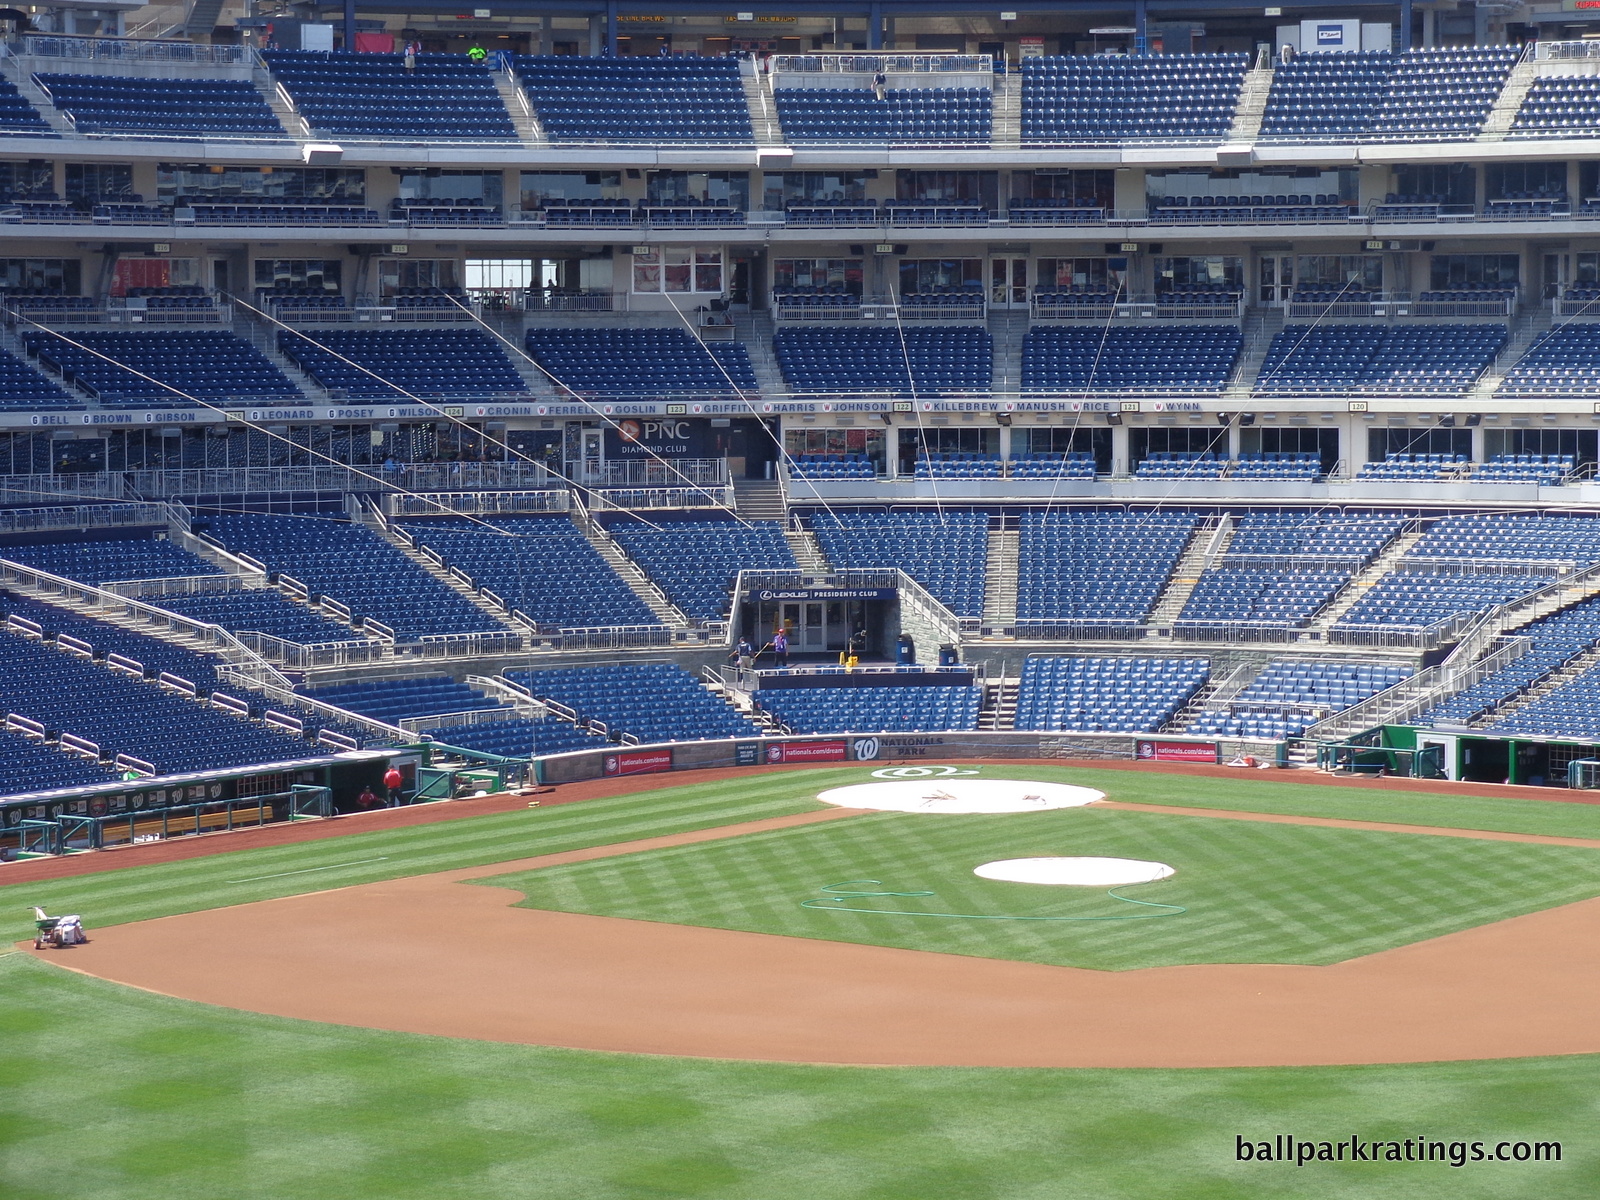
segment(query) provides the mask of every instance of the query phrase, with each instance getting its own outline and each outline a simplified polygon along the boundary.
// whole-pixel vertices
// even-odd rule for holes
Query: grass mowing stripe
[[[91,928],[339,887],[714,827],[752,819],[815,810],[812,790],[776,776],[755,789],[748,780],[729,780],[709,788],[679,788],[457,820],[404,829],[376,831],[299,845],[237,851],[174,863],[128,868],[89,876],[0,887],[0,943],[29,937],[32,923],[19,918],[25,904],[83,911]],[[350,865],[348,854],[375,851],[364,865]],[[232,881],[250,877],[254,867],[259,880],[244,886]],[[326,866],[314,882],[303,873]]]
[[[1600,1056],[1387,1066],[1228,1070],[859,1069],[589,1053],[408,1035],[292,1021],[183,1002],[78,976],[18,955],[0,961],[0,1194],[11,1200],[462,1200],[650,1200],[665,1196],[709,1200],[1080,1200],[1139,1200],[1178,1195],[1208,1200],[1590,1200],[1600,1165],[1593,1124],[1600,1101]],[[1303,1138],[1562,1140],[1561,1163],[1447,1165],[1379,1162],[1291,1165],[1236,1162],[1235,1137],[1263,1140],[1288,1130]]]
[[[375,862],[388,861],[388,855],[379,857],[344,863],[309,868],[236,880],[228,880],[229,883],[240,884],[315,872],[338,869]]]
[[[1576,847],[1485,841],[1093,809],[996,816],[870,815],[842,823],[803,827],[480,879],[475,884],[516,888],[528,907],[1110,970],[1199,963],[1283,963],[1323,965],[1600,894],[1600,851]],[[1154,859],[1177,867],[1174,878],[1123,890],[1129,898],[1187,908],[1184,914],[1159,922],[1093,924],[913,920],[888,912],[816,910],[802,906],[822,886],[846,879],[880,879],[884,891],[934,891],[919,911],[1039,918],[1104,916],[1108,907],[1101,889],[1050,888],[980,879],[971,870],[987,860],[1059,853]]]

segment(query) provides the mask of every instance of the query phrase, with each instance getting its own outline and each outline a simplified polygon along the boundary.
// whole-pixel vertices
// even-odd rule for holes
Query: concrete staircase
[[[1181,733],[1187,730],[1190,723],[1206,710],[1220,708],[1234,700],[1262,670],[1272,657],[1271,653],[1255,652],[1237,656],[1231,660],[1225,674],[1211,676],[1158,731],[1164,733]]]
[[[77,136],[76,128],[68,118],[53,106],[45,94],[33,81],[29,70],[21,68],[16,60],[8,58],[0,61],[0,76],[15,84],[23,98],[36,108],[52,130],[67,136]],[[40,68],[47,71],[57,69],[57,67]]]
[[[520,86],[513,71],[491,71],[492,78],[520,139],[527,142],[544,143],[548,140],[527,98],[526,92]]]
[[[1469,402],[1490,400],[1502,384],[1508,372],[1522,357],[1536,340],[1551,329],[1554,321],[1551,309],[1542,305],[1534,305],[1514,319],[1506,347],[1497,356],[1493,365],[1475,383],[1466,395]]]
[[[765,396],[781,395],[787,392],[772,346],[774,323],[770,313],[765,311],[738,311],[733,314],[735,339],[745,345],[753,368],[759,391]]]
[[[776,107],[770,84],[770,77],[761,73],[749,57],[740,59],[741,80],[757,146],[784,146],[786,142],[778,120]]]
[[[996,731],[1014,729],[1021,680],[1002,678],[998,680],[987,681],[982,684],[983,694],[977,721],[977,729]]]
[[[1500,95],[1496,100],[1476,140],[1488,142],[1503,141],[1514,123],[1515,118],[1538,75],[1536,62],[1523,61],[1513,68]]]
[[[1228,140],[1234,142],[1253,142],[1259,134],[1265,107],[1271,88],[1274,72],[1269,60],[1266,65],[1255,67],[1246,73],[1228,135]]]
[[[744,520],[773,520],[782,522],[786,520],[787,512],[781,484],[777,481],[737,479],[733,481],[734,503],[735,513]]]
[[[987,326],[993,340],[992,389],[996,395],[1016,395],[1021,389],[1022,344],[1029,326],[1030,314],[1025,310],[991,309],[987,318]]]
[[[663,590],[623,551],[597,521],[575,522],[585,537],[611,568],[650,610],[662,624],[672,628],[689,628],[694,623],[680,610],[668,600]]]
[[[228,0],[194,0],[185,18],[183,35],[192,40],[202,37],[210,37]]]
[[[1021,105],[1022,79],[1020,75],[1008,74],[995,77],[994,83],[991,146],[995,149],[1015,149],[1021,146]]]
[[[1163,591],[1152,608],[1147,625],[1169,627],[1182,611],[1195,588],[1203,571],[1225,554],[1236,531],[1231,515],[1224,514],[1220,518],[1202,525],[1192,535]]]
[[[991,516],[987,552],[984,601],[981,629],[984,637],[998,639],[1014,639],[1017,616],[1018,589],[1017,566],[1020,550],[1020,533],[1016,517],[998,513]]]
[[[309,138],[313,136],[306,121],[287,94],[277,83],[266,69],[258,66],[252,75],[252,81],[268,106],[291,136],[295,138]]]
[[[785,528],[784,535],[801,570],[809,574],[822,575],[831,574],[832,568],[811,530],[806,528]]]
[[[1361,600],[1399,561],[1423,536],[1423,531],[1401,533],[1363,570],[1354,577],[1313,620],[1308,627],[1311,631],[1326,631]]]
[[[1273,338],[1284,326],[1284,311],[1279,308],[1248,309],[1241,331],[1244,339],[1243,349],[1227,384],[1224,395],[1228,401],[1243,402],[1250,398]]]
[[[1524,693],[1489,713],[1474,719],[1470,724],[1476,728],[1491,728],[1549,694],[1575,681],[1578,677],[1600,665],[1600,646],[1595,646],[1581,653],[1537,682]]]

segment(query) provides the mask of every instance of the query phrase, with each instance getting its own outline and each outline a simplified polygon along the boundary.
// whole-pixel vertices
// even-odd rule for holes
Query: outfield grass
[[[12,1200],[652,1200],[668,1197],[750,1200],[1366,1200],[1576,1200],[1593,1196],[1600,1176],[1600,1057],[1319,1069],[1081,1071],[833,1068],[609,1055],[383,1033],[257,1016],[169,999],[86,979],[15,954],[0,965],[0,1195]],[[1561,1139],[1560,1164],[1242,1164],[1234,1161],[1235,1136],[1262,1140],[1282,1131],[1303,1138]]]
[[[136,992],[13,955],[0,959],[0,1196],[8,1200],[626,1200],[697,1196],[720,1200],[1147,1200],[1255,1200],[1392,1197],[1402,1200],[1592,1197],[1600,1187],[1600,1056],[1452,1064],[1284,1070],[1090,1071],[829,1068],[610,1055],[394,1034],[262,1017]],[[82,910],[95,926],[808,810],[816,789],[869,777],[866,767],[742,777],[705,785],[74,878],[0,888],[0,938],[27,935],[26,903]],[[1566,804],[1314,788],[1249,776],[1224,781],[1131,772],[985,765],[982,773],[1084,782],[1127,800],[1600,837],[1600,812]],[[1562,1139],[1562,1164],[1325,1164],[1300,1168],[1234,1163],[1234,1137],[1269,1138],[1282,1131],[1306,1138]],[[1201,826],[1202,821],[1100,811],[1097,826],[1141,845],[1139,828]],[[1502,844],[1407,836],[1385,840],[1425,855],[1500,852]],[[815,830],[892,830],[896,817],[868,817]],[[1190,917],[1119,925],[1119,929],[1176,927]],[[1273,924],[1274,912],[1238,908],[1256,926]],[[1451,920],[1448,898],[1432,896],[1440,920]],[[1257,833],[1275,827],[1203,822]]]
[[[1600,894],[1600,850],[1093,809],[988,816],[883,814],[484,879],[523,892],[528,907],[1100,969],[1207,963],[1327,964]],[[1100,888],[1045,887],[977,878],[972,868],[995,859],[1063,854],[1155,859],[1177,868],[1173,879],[1115,890],[1130,899],[1185,907],[1181,915],[1120,903]],[[879,880],[886,891],[932,891],[935,895],[852,899],[844,907],[885,910],[886,915],[803,907],[822,887],[852,880]],[[1073,921],[961,919],[888,915],[892,910],[993,916],[1105,918]]]

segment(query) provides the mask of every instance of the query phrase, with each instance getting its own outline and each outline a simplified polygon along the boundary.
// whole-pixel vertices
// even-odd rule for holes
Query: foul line
[[[317,867],[241,879],[227,881],[228,883],[237,884],[266,880],[345,867],[379,862],[388,860],[388,855],[375,858]]]

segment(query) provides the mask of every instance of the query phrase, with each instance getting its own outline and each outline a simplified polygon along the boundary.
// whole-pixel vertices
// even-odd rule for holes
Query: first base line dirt
[[[45,959],[127,985],[216,1005],[306,1020],[427,1034],[620,1052],[840,1064],[1106,1068],[1290,1066],[1413,1062],[1600,1052],[1600,898],[1529,914],[1330,966],[1204,965],[1107,972],[512,907],[519,893],[464,881],[528,869],[850,817],[852,810],[830,810],[169,917],[99,930],[90,945]]]

